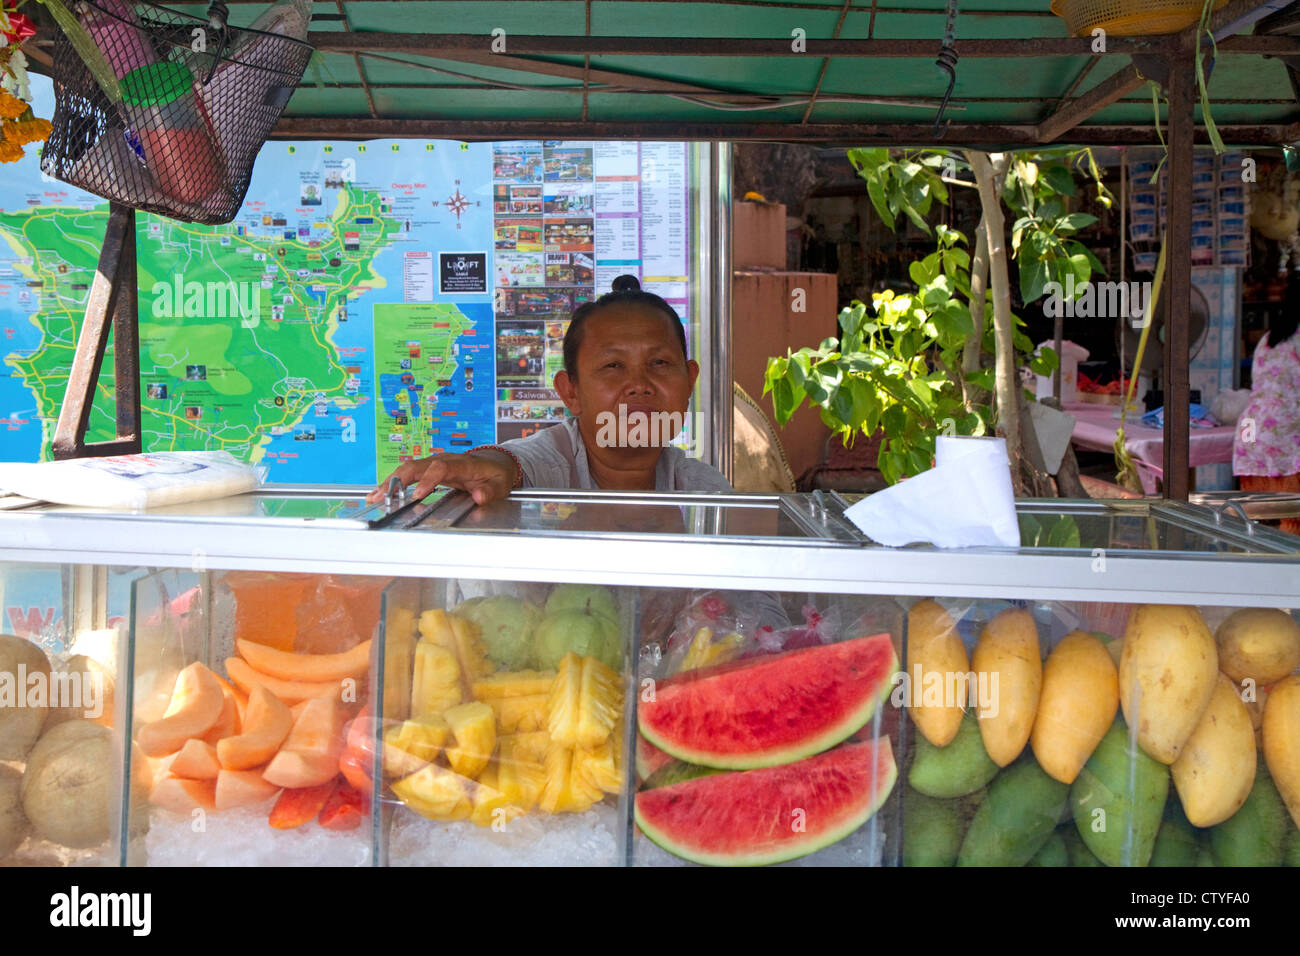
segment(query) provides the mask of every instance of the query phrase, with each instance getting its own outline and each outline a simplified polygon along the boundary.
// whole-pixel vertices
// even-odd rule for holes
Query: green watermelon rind
[[[765,866],[789,861],[813,854],[842,840],[860,828],[878,812],[893,791],[898,775],[898,765],[893,756],[889,738],[883,737],[876,740],[877,750],[882,743],[889,748],[888,770],[875,781],[874,796],[860,811],[832,828],[813,834],[803,841],[793,840],[766,854],[738,855],[713,854],[695,851],[674,841],[666,834],[645,820],[638,802],[634,800],[634,819],[641,832],[656,845],[675,856],[701,865],[738,867],[743,866]]]
[[[688,763],[729,770],[759,769],[798,761],[825,751],[843,742],[866,725],[893,690],[892,678],[899,666],[898,658],[891,645],[891,656],[877,695],[865,697],[860,707],[847,715],[843,721],[830,726],[820,734],[783,749],[758,751],[746,754],[721,754],[705,750],[693,750],[677,745],[657,734],[642,719],[638,718],[638,731],[653,745],[677,759]]]

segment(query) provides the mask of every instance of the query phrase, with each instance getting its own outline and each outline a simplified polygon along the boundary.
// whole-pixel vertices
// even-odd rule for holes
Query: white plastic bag
[[[85,458],[37,463],[0,463],[0,489],[37,500],[60,504],[117,509],[140,509],[229,496],[248,492],[258,486],[257,471],[223,451],[196,451]]]

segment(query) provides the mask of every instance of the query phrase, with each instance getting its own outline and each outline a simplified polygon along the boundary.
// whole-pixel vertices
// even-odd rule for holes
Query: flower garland
[[[52,131],[49,120],[35,118],[29,103],[31,96],[27,70],[27,60],[19,45],[36,33],[35,26],[27,16],[16,12],[18,0],[12,4],[7,0],[0,0],[0,163],[16,162],[24,156],[24,145],[46,140]]]

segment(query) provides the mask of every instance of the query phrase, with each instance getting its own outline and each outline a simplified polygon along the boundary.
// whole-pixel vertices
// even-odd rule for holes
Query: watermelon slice
[[[889,737],[862,743],[848,744],[794,763],[743,772],[723,772],[637,793],[634,816],[641,831],[659,846],[684,859],[711,865],[766,865],[802,857],[839,841],[863,825],[879,808],[892,790],[897,773]]]
[[[687,763],[730,769],[751,769],[793,762],[833,747],[864,726],[889,693],[897,661],[890,635],[881,634],[690,672],[655,685],[653,700],[638,703],[639,732],[659,749]]]

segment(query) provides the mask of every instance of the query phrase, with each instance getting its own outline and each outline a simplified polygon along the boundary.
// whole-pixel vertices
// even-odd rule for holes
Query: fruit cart
[[[39,505],[0,514],[0,584],[8,623],[37,643],[2,638],[3,670],[26,674],[24,706],[6,709],[0,729],[0,862],[147,865],[735,864],[944,865],[1276,865],[1300,855],[1300,627],[1290,609],[1300,607],[1300,558],[1293,538],[1209,507],[1152,501],[1018,502],[1023,547],[947,550],[875,546],[847,521],[837,495],[753,496],[526,491],[481,509],[452,492],[419,503],[367,506],[358,488],[271,488],[225,499],[128,513]]]

